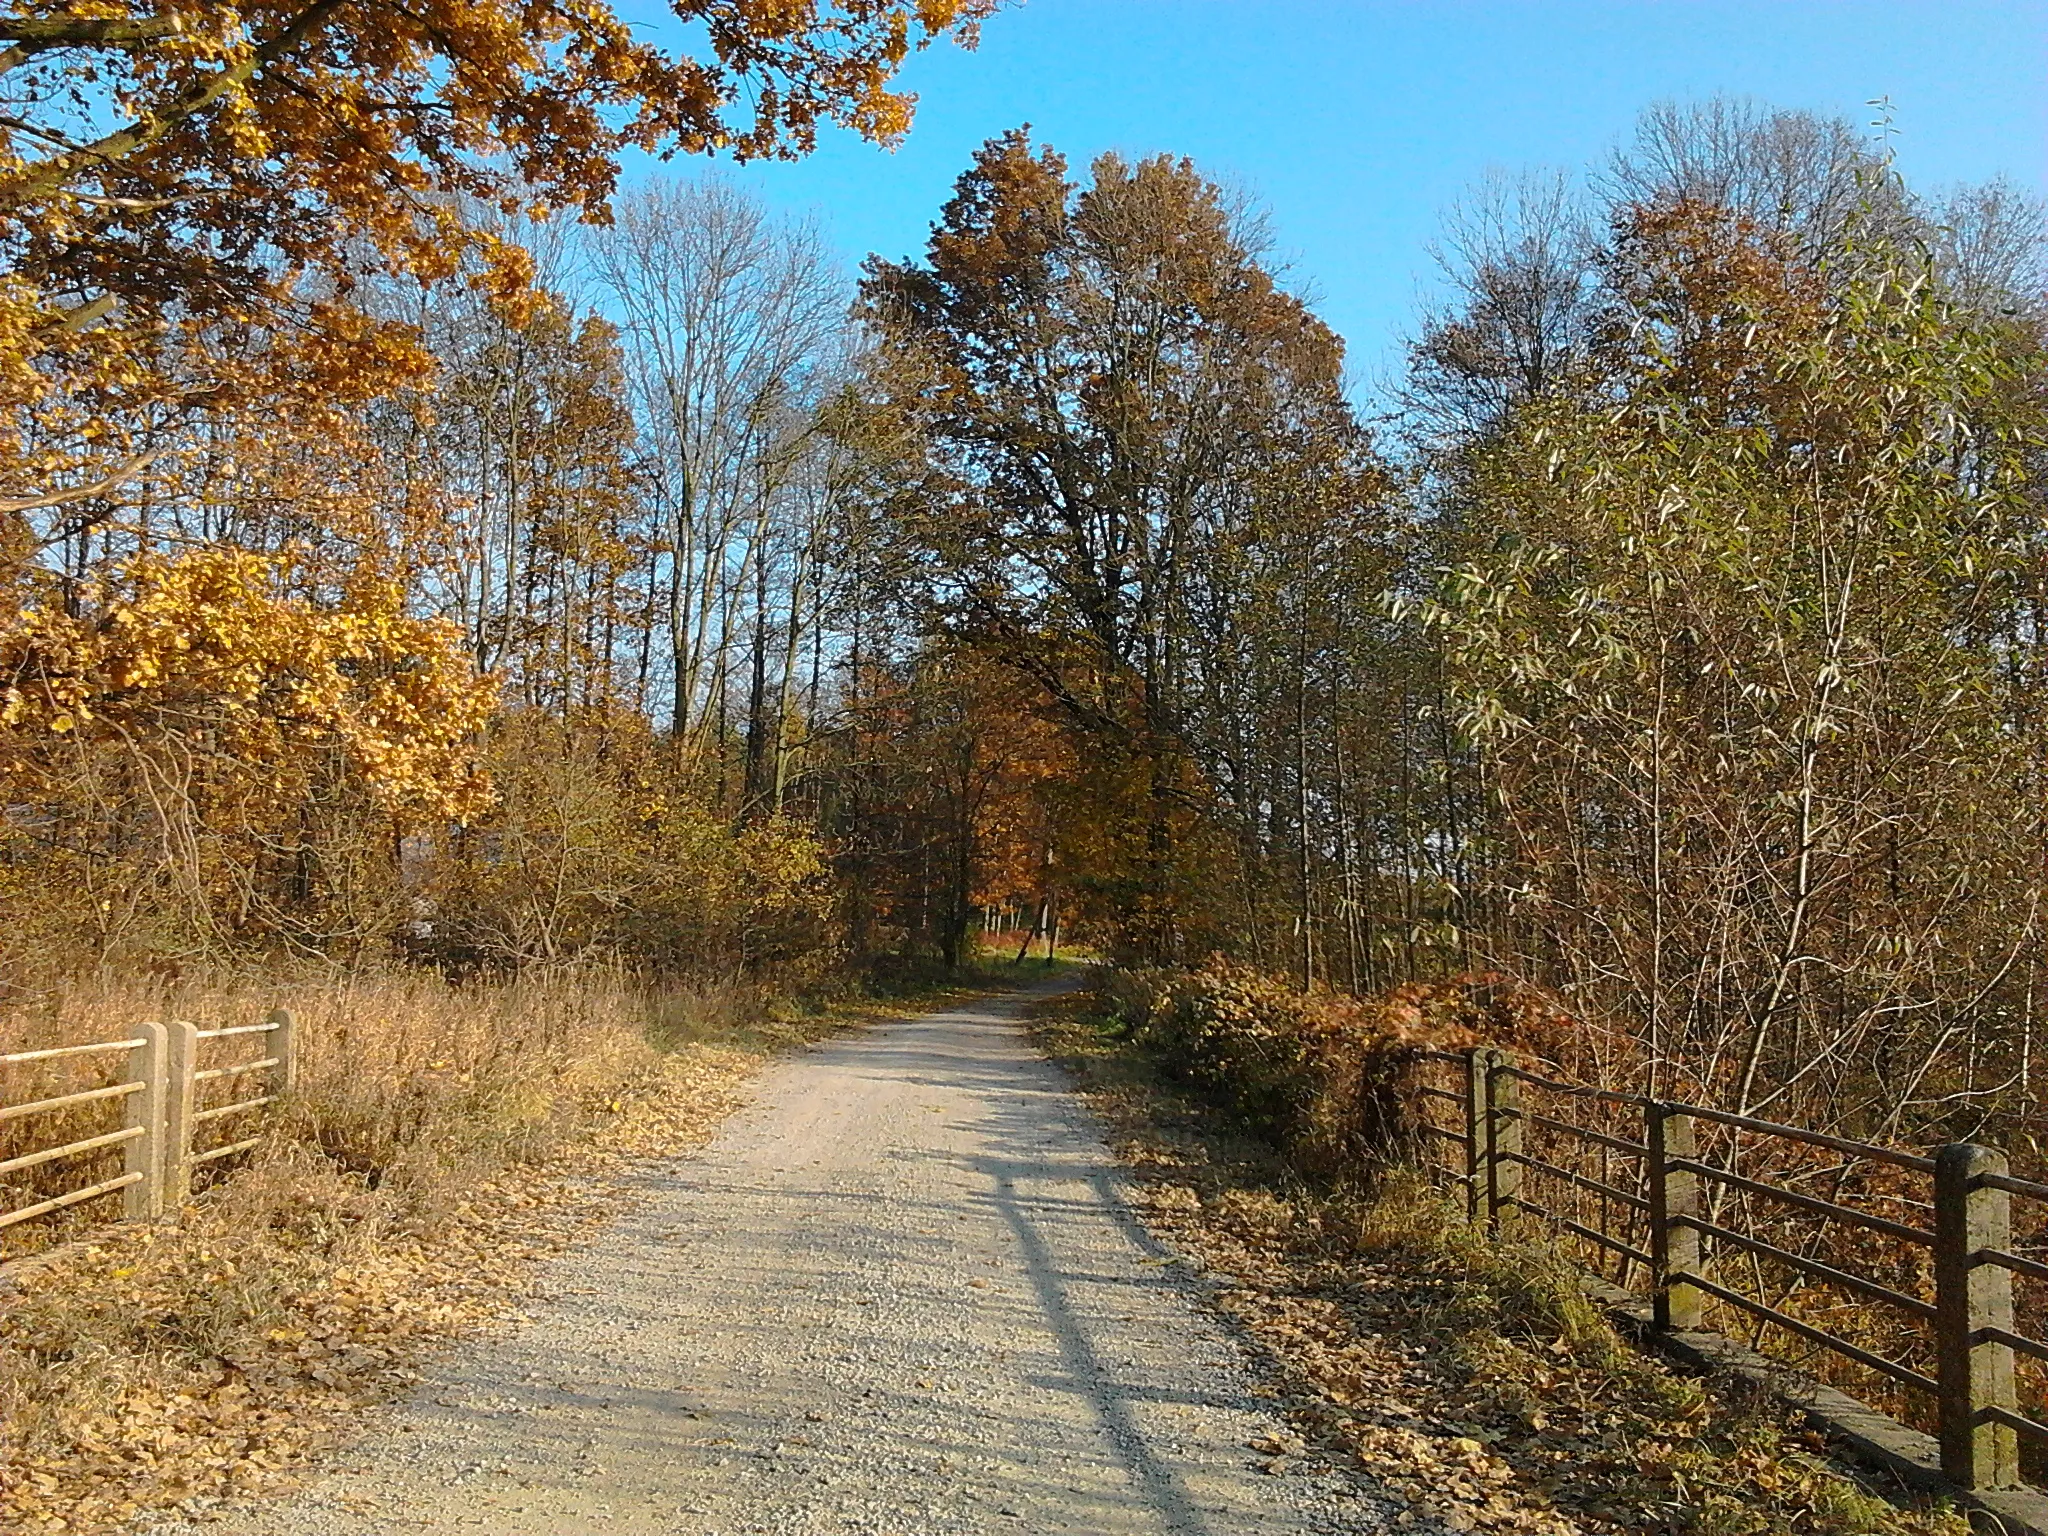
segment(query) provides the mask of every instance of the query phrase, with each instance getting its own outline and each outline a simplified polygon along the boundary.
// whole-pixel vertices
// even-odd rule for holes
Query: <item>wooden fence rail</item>
[[[0,1181],[12,1174],[121,1148],[123,1172],[68,1188],[16,1208],[0,1210],[0,1231],[115,1193],[122,1196],[122,1220],[145,1221],[176,1213],[190,1193],[194,1169],[257,1146],[261,1137],[252,1135],[204,1146],[215,1125],[228,1124],[247,1130],[248,1116],[274,1103],[293,1088],[297,1054],[295,1025],[289,1010],[277,1009],[261,1024],[207,1030],[184,1021],[139,1024],[121,1040],[0,1054],[0,1068],[103,1056],[123,1056],[117,1082],[14,1104],[0,1103],[0,1123],[45,1117],[90,1104],[119,1102],[120,1128],[30,1150],[0,1162]],[[260,1058],[208,1066],[213,1042],[262,1037]],[[221,1084],[230,1095],[224,1102],[201,1106],[211,1084]]]
[[[1704,1106],[1601,1090],[1540,1075],[1499,1049],[1482,1048],[1460,1053],[1424,1052],[1441,1080],[1420,1084],[1424,1159],[1462,1190],[1470,1217],[1496,1236],[1533,1221],[1589,1244],[1612,1262],[1621,1284],[1648,1292],[1655,1329],[1697,1334],[1714,1304],[1724,1305],[1883,1377],[1930,1404],[1944,1477],[1972,1492],[2020,1487],[2019,1441],[2048,1445],[2048,1424],[2023,1411],[2014,1359],[2048,1362],[2048,1343],[2023,1327],[2015,1307],[2014,1278],[2048,1282],[2048,1263],[2014,1252],[2013,1199],[2048,1203],[2048,1185],[2013,1177],[2002,1150],[1970,1144],[1945,1145],[1928,1155],[1837,1137]],[[1900,1171],[1910,1191],[1887,1196],[1896,1204],[1930,1212],[1928,1225],[1918,1225],[1735,1169],[1743,1137],[1752,1146],[1779,1140],[1841,1154],[1844,1167],[1869,1163]],[[1926,1252],[1932,1295],[1917,1295],[1796,1248],[1767,1218],[1742,1231],[1721,1213],[1724,1201],[1739,1198],[1811,1223],[1841,1223],[1888,1240],[1899,1252]],[[1893,1312],[1908,1328],[1917,1365],[1863,1346],[1742,1288],[1734,1260],[1767,1266]],[[1577,1167],[1563,1151],[1541,1156],[1530,1132],[1586,1150]],[[1728,1141],[1719,1157],[1702,1152],[1702,1126]]]

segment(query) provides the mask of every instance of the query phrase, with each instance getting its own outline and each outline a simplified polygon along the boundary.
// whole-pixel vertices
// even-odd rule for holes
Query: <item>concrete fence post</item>
[[[1517,1223],[1523,1168],[1519,1161],[1525,1142],[1518,1079],[1512,1075],[1513,1058],[1501,1050],[1486,1050],[1483,1077],[1486,1157],[1485,1174],[1487,1229],[1495,1238],[1506,1234]]]
[[[135,1222],[160,1219],[164,1210],[165,1176],[165,1106],[168,1075],[168,1033],[162,1023],[146,1022],[134,1026],[142,1043],[130,1048],[127,1081],[143,1084],[140,1092],[128,1095],[124,1101],[124,1129],[141,1131],[124,1143],[124,1174],[140,1174],[140,1179],[123,1190],[124,1218]]]
[[[176,1218],[191,1190],[192,1116],[195,1105],[195,1082],[199,1042],[197,1025],[183,1020],[166,1023],[167,1042],[164,1109],[163,1204],[166,1212]]]
[[[1654,1320],[1659,1329],[1696,1331],[1702,1324],[1705,1293],[1686,1280],[1704,1274],[1701,1233],[1691,1222],[1702,1215],[1699,1179],[1690,1169],[1671,1167],[1672,1161],[1696,1158],[1695,1120],[1676,1105],[1654,1101],[1646,1107],[1646,1162]]]
[[[280,1007],[271,1011],[265,1021],[273,1027],[269,1036],[270,1048],[266,1054],[277,1059],[277,1065],[269,1072],[269,1092],[280,1097],[288,1095],[296,1089],[298,1076],[298,1044],[296,1019],[289,1009]]]
[[[2011,1271],[1980,1258],[1984,1250],[2010,1248],[2010,1195],[1984,1184],[1982,1176],[2006,1174],[2009,1163],[2003,1151],[1969,1144],[1951,1144],[1936,1150],[1934,1179],[1935,1227],[1934,1264],[1940,1445],[1943,1473],[1967,1491],[2009,1488],[2019,1483],[2017,1438],[2011,1428],[1988,1417],[1987,1409],[2018,1413],[2013,1351],[1986,1331],[2013,1332],[2014,1321]]]

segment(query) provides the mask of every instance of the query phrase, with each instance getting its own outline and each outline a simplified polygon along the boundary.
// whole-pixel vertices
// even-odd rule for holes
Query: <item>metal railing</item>
[[[0,1054],[0,1069],[120,1055],[117,1081],[11,1104],[0,1101],[0,1123],[38,1120],[103,1102],[120,1110],[121,1125],[52,1145],[34,1146],[0,1162],[0,1201],[9,1176],[121,1149],[124,1167],[117,1176],[93,1178],[0,1213],[0,1231],[119,1193],[124,1220],[154,1220],[176,1212],[190,1193],[195,1169],[258,1146],[260,1135],[204,1146],[209,1127],[236,1120],[272,1104],[292,1089],[296,1065],[296,1032],[292,1014],[281,1008],[257,1025],[203,1030],[190,1022],[143,1023],[119,1040]],[[262,1036],[262,1056],[245,1061],[206,1065],[212,1043]],[[253,1096],[235,1098],[258,1073]]]
[[[1622,1285],[1648,1293],[1656,1329],[1698,1333],[1714,1304],[1723,1305],[1881,1377],[1930,1404],[1945,1478],[1972,1492],[2019,1486],[2019,1439],[2048,1445],[2048,1423],[2022,1410],[2014,1356],[2048,1363],[2048,1342],[2020,1329],[2013,1280],[2048,1281],[2048,1264],[2014,1251],[2012,1200],[2048,1202],[2048,1185],[2011,1176],[2003,1151],[1973,1144],[1951,1144],[1922,1155],[1704,1106],[1594,1088],[1535,1073],[1506,1051],[1481,1048],[1461,1053],[1423,1052],[1422,1062],[1441,1076],[1417,1086],[1428,1163],[1463,1191],[1470,1218],[1497,1236],[1533,1220],[1589,1245]],[[1753,1279],[1774,1271],[1886,1309],[1900,1319],[1904,1359],[1854,1341],[1738,1283],[1730,1259],[1745,1262]],[[1840,1154],[1834,1175],[1870,1164],[1891,1171],[1892,1189],[1860,1206],[1739,1170],[1746,1147],[1782,1142]],[[1841,1225],[1881,1238],[1929,1276],[1925,1295],[1853,1270],[1840,1253],[1792,1246]],[[1726,1213],[1732,1201],[1752,1211],[1746,1230]],[[1918,1209],[1928,1213],[1926,1224],[1896,1217]],[[1702,1150],[1707,1134],[1719,1143],[1716,1156]],[[1899,1208],[1893,1215],[1865,1207],[1883,1202]]]

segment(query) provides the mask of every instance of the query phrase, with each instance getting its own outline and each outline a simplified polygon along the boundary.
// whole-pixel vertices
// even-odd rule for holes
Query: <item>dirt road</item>
[[[1126,1211],[1107,1152],[1082,1109],[1016,1029],[1021,996],[940,1012],[827,1043],[770,1071],[758,1097],[703,1154],[649,1171],[646,1202],[554,1267],[532,1321],[462,1353],[306,1492],[194,1530],[245,1536],[382,1536],[409,1530],[482,1530],[501,1536],[738,1536],[742,1533],[1181,1533],[1202,1536],[1380,1532],[1387,1512],[1342,1476],[1297,1467],[1276,1477],[1248,1443],[1280,1427],[1254,1397],[1244,1355]]]

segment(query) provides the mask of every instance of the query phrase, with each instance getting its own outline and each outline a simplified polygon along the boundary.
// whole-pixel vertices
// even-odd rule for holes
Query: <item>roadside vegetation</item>
[[[1965,1536],[1967,1521],[1881,1485],[1837,1458],[1784,1409],[1750,1388],[1689,1377],[1630,1346],[1586,1297],[1572,1260],[1539,1242],[1490,1243],[1468,1225],[1461,1208],[1407,1167],[1383,1164],[1372,1179],[1345,1178],[1280,1148],[1289,1138],[1272,1117],[1218,1092],[1214,1076],[1190,1068],[1173,1036],[1135,1026],[1112,986],[1041,1003],[1036,1026],[1041,1046],[1068,1069],[1109,1128],[1149,1227],[1216,1287],[1217,1302],[1262,1352],[1296,1435],[1259,1448],[1279,1475],[1312,1475],[1319,1458],[1355,1465],[1407,1499],[1417,1516],[1456,1529],[1542,1534],[1657,1532],[1710,1536]],[[1269,1021],[1302,1014],[1306,1005],[1285,987],[1238,977],[1232,1003]],[[1250,1023],[1240,1041],[1272,1035]]]
[[[904,1004],[848,999],[803,1008],[750,984],[654,988],[598,972],[452,990],[435,978],[398,974],[303,979],[287,993],[307,1024],[300,1084],[256,1151],[201,1186],[176,1225],[58,1230],[62,1243],[0,1273],[0,1523],[20,1531],[111,1531],[140,1510],[205,1509],[288,1478],[362,1408],[403,1390],[429,1351],[495,1320],[517,1316],[540,1261],[628,1198],[605,1174],[696,1147],[745,1097],[747,1080],[771,1053],[946,994],[925,984]],[[112,1013],[241,1018],[277,997],[278,977],[172,989],[80,984],[46,1000],[38,1027],[60,1033]],[[1001,982],[1014,968],[997,962],[953,981],[956,988]]]
[[[972,154],[920,253],[844,271],[825,236],[714,176],[654,177],[614,196],[624,149],[804,153],[820,120],[893,141],[910,119],[887,83],[911,46],[974,34],[987,0],[883,1],[841,19],[738,8],[711,62],[663,52],[603,6],[413,16],[388,37],[355,5],[137,13],[116,25],[31,5],[8,75],[30,116],[0,125],[0,252],[15,317],[0,346],[0,978],[411,964],[460,981],[591,966],[813,989],[895,968],[959,967],[992,916],[1144,966],[1232,960],[1356,997],[1488,970],[1558,997],[1599,1077],[1877,1140],[2030,1138],[2043,890],[2044,460],[2048,455],[2048,223],[2016,187],[1914,188],[1853,124],[1737,100],[1655,105],[1598,166],[1489,181],[1447,214],[1440,285],[1377,424],[1347,383],[1344,342],[1286,282],[1265,213],[1184,158],[1068,157],[1017,129]],[[303,124],[368,109],[389,115],[388,138],[308,135]],[[161,108],[161,122],[66,152],[83,123]]]

